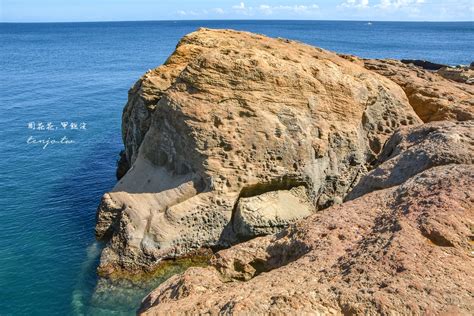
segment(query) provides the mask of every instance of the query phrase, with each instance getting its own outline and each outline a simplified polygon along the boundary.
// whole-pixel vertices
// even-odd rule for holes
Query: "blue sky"
[[[330,0],[249,0],[245,1],[237,0],[203,0],[199,1],[185,0],[166,1],[152,0],[0,0],[0,22],[15,22],[82,21],[171,20],[218,19],[305,19],[328,20],[374,20],[409,21],[474,21],[474,0]]]

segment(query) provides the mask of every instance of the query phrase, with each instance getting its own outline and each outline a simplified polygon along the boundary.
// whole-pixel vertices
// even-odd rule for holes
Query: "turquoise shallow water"
[[[194,21],[186,22],[73,23],[67,24],[0,24],[0,116],[2,157],[0,163],[0,315],[89,315],[108,314],[131,315],[139,303],[140,297],[160,280],[137,289],[125,283],[119,290],[102,291],[99,296],[91,297],[97,281],[95,271],[101,245],[94,241],[93,233],[96,207],[103,193],[113,187],[115,180],[115,163],[121,147],[120,131],[121,111],[126,101],[128,89],[142,73],[161,64],[172,51],[181,36],[201,26],[247,30],[274,36],[296,39],[325,48],[366,57],[419,58],[447,64],[470,63],[474,56],[474,23],[383,23],[375,22],[371,25],[361,22]],[[65,136],[75,143],[67,144],[52,144],[43,149],[41,144],[27,144],[29,136],[37,139],[60,139]],[[54,130],[38,130],[27,127],[30,122],[47,124],[52,122]],[[78,129],[71,129],[71,123],[78,123]],[[68,122],[66,130],[60,123]]]

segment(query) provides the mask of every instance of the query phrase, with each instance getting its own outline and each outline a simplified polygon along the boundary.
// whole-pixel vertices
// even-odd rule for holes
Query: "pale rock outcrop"
[[[397,60],[384,60],[362,59],[352,56],[343,56],[346,58],[364,66],[368,69],[384,76],[392,80],[403,88],[408,98],[411,105],[420,118],[425,122],[448,120],[453,121],[461,121],[474,119],[474,86],[463,83],[459,83],[443,78],[440,74],[423,69],[412,64],[407,65]]]
[[[391,140],[394,152],[377,168],[395,171],[408,170],[406,177],[384,184],[384,188],[314,214],[286,230],[275,235],[260,237],[216,253],[207,268],[190,268],[185,273],[170,278],[144,299],[139,313],[143,315],[182,314],[235,314],[398,315],[472,315],[474,311],[474,194],[474,168],[471,163],[474,153],[462,147],[471,146],[474,141],[472,123],[432,123],[423,127],[399,131]],[[426,168],[411,168],[411,161],[398,158],[405,151],[424,153],[431,157],[440,156],[441,165],[432,164]],[[440,139],[457,143],[451,152],[436,149]]]
[[[305,186],[301,186],[286,190],[273,191],[252,197],[239,199],[233,219],[233,228],[239,239],[249,239],[254,237],[276,233],[287,227],[299,219],[306,217],[314,213],[315,209],[308,197]]]
[[[202,29],[183,37],[173,54],[164,65],[145,74],[130,91],[129,101],[124,111],[123,131],[126,157],[132,166],[111,192],[105,194],[97,214],[96,236],[109,241],[102,254],[99,271],[102,275],[124,272],[133,272],[154,269],[161,259],[185,255],[203,247],[227,247],[241,240],[234,229],[233,213],[241,199],[302,186],[306,187],[307,197],[317,210],[339,203],[365,173],[380,151],[387,138],[400,126],[416,125],[422,123],[409,103],[403,90],[394,82],[330,52],[295,42],[242,32]],[[287,221],[295,216],[288,214]]]

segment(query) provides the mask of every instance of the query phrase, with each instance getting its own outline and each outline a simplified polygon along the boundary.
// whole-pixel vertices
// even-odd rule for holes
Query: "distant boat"
[[[367,22],[369,23],[366,23],[366,25],[370,25],[369,26],[373,24],[371,22]]]

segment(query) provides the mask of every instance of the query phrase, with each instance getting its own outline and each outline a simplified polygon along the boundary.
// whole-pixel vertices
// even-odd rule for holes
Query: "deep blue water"
[[[328,49],[373,58],[412,58],[450,64],[468,64],[474,59],[474,23],[399,23],[375,22],[371,25],[361,22],[194,21],[182,22],[72,23],[68,24],[0,24],[0,146],[2,154],[0,161],[0,315],[17,315],[132,314],[145,290],[132,297],[133,291],[102,293],[101,299],[90,299],[96,283],[95,270],[101,245],[94,241],[95,210],[102,194],[114,186],[116,158],[121,148],[120,124],[122,108],[126,101],[128,89],[142,73],[161,64],[172,51],[181,36],[202,26],[253,31],[271,36],[291,38]],[[39,139],[59,139],[66,135],[74,144],[53,144],[44,149],[38,144],[27,144],[29,136]],[[46,124],[52,122],[55,130],[38,130],[27,127],[30,122]],[[70,129],[71,123],[78,123],[78,129]],[[68,122],[67,129],[63,129],[60,122]],[[85,129],[80,129],[80,123],[86,123]]]

